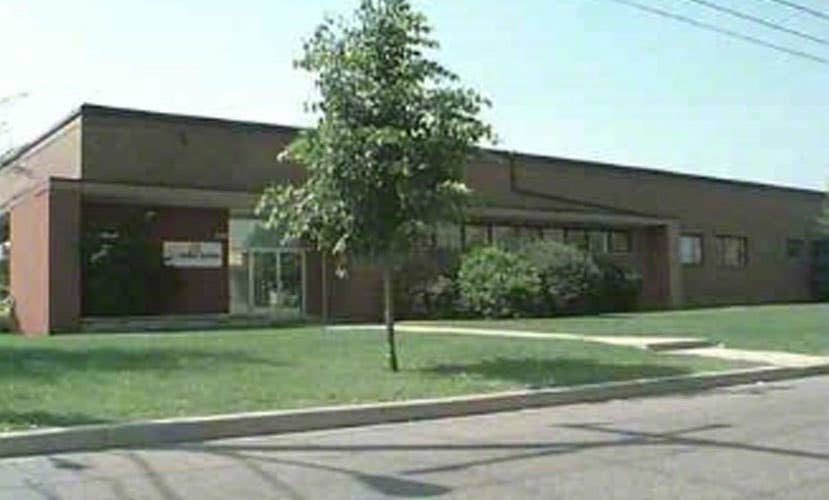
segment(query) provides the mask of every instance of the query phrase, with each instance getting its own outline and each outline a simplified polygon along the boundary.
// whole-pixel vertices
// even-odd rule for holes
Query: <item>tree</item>
[[[280,161],[292,161],[305,167],[307,175],[303,185],[276,185],[265,190],[258,207],[268,227],[280,232],[285,239],[304,239],[313,243],[325,255],[330,253],[343,271],[349,258],[362,258],[381,265],[383,272],[385,319],[390,369],[399,370],[394,335],[393,273],[395,264],[439,221],[459,219],[469,191],[463,183],[463,169],[474,153],[479,142],[493,139],[492,129],[479,118],[480,111],[490,103],[476,92],[458,85],[458,77],[440,64],[428,58],[426,53],[439,47],[423,14],[414,11],[407,0],[363,0],[351,19],[326,19],[304,44],[304,54],[295,64],[314,75],[319,98],[307,106],[318,117],[316,126],[300,133],[280,156]]]
[[[7,299],[8,289],[10,285],[10,277],[9,260],[7,240],[9,236],[8,231],[8,219],[0,218],[0,245],[4,245],[0,252],[0,303]],[[11,139],[10,128],[8,122],[4,116],[0,116],[0,163],[1,165],[14,150],[11,145],[10,139]],[[28,95],[24,93],[0,97],[0,110],[17,100],[24,98]],[[9,137],[8,143],[4,138]]]

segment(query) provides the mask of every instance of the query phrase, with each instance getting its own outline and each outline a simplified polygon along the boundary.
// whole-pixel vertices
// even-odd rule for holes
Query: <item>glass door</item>
[[[303,255],[300,251],[280,249],[250,249],[249,254],[249,280],[250,290],[249,294],[250,308],[252,312],[273,314],[282,317],[290,317],[302,315],[304,309],[303,274]]]

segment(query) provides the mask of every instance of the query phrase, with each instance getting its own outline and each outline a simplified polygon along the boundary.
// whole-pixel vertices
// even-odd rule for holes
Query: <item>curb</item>
[[[142,421],[120,424],[106,424],[16,432],[0,434],[0,458],[66,452],[87,451],[125,447],[143,447],[226,438],[298,432],[461,416],[618,399],[698,391],[720,387],[829,374],[829,363],[804,367],[768,367],[680,376],[586,385],[565,388],[517,391],[457,397],[347,406],[324,407],[298,410],[247,413]]]

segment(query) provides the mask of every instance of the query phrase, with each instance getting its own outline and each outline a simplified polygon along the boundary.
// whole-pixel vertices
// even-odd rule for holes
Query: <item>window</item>
[[[717,243],[718,265],[722,267],[739,268],[745,267],[748,261],[747,250],[747,239],[743,237],[727,236],[717,236]]]
[[[439,249],[450,250],[459,250],[461,247],[461,235],[460,226],[456,224],[437,224],[435,231],[435,247]]]
[[[517,233],[519,238],[523,241],[530,241],[540,239],[542,236],[541,228],[537,226],[522,226],[517,228]]]
[[[589,248],[589,234],[587,230],[569,228],[565,229],[564,238],[566,244],[574,246],[586,252]]]
[[[612,253],[630,253],[632,250],[632,242],[631,233],[628,231],[615,230],[610,232],[609,237],[609,251]]]
[[[540,229],[536,226],[498,226],[496,225],[492,227],[492,240],[494,244],[504,248],[514,248],[527,241],[538,239],[540,235]]]
[[[805,245],[805,241],[801,239],[787,239],[786,246],[786,254],[788,258],[794,259],[798,258],[802,256]]]
[[[485,245],[489,244],[489,226],[485,224],[469,224],[464,226],[464,248],[472,248],[476,246]]]
[[[564,230],[560,228],[550,227],[546,227],[542,229],[542,238],[546,240],[550,240],[558,242],[564,242]]]
[[[608,249],[608,234],[606,231],[598,230],[589,231],[588,243],[588,247],[591,252],[598,253],[607,253]]]
[[[701,235],[682,235],[680,239],[680,253],[681,263],[684,265],[702,265],[703,261],[703,239]]]
[[[517,241],[518,237],[516,228],[512,226],[498,225],[493,225],[491,235],[492,243],[500,247],[509,247]]]

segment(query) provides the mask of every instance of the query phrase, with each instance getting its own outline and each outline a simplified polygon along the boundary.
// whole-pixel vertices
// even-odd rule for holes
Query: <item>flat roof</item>
[[[0,170],[12,163],[75,119],[82,116],[107,116],[149,119],[186,124],[197,124],[236,128],[266,130],[293,133],[300,131],[301,127],[253,121],[244,121],[222,118],[171,113],[107,106],[85,103],[35,139],[0,158]],[[590,167],[622,173],[636,173],[690,180],[718,183],[758,189],[788,191],[813,195],[825,195],[823,191],[812,189],[778,185],[751,181],[686,173],[639,166],[617,164],[592,160],[518,152],[494,148],[480,148],[484,151],[508,159],[523,159],[548,163],[561,162],[584,165]]]

